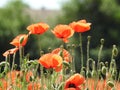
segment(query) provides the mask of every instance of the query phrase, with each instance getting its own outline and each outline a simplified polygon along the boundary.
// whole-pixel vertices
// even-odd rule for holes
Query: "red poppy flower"
[[[50,69],[48,68],[58,69],[58,67],[60,67],[62,63],[62,57],[56,54],[55,54],[50,53],[46,54],[40,57],[40,59],[38,61],[40,64],[44,66],[44,67]]]
[[[59,48],[57,48],[53,50],[52,53],[60,55],[62,53],[62,55],[65,61],[69,62],[73,59],[72,58],[70,54],[67,50],[63,49],[63,51],[60,50],[62,49]]]
[[[70,23],[71,28],[74,30],[76,31],[74,32],[78,32],[82,33],[87,31],[91,29],[90,28],[91,23],[87,23],[86,20],[81,20],[79,21]]]
[[[21,34],[17,36],[12,40],[13,41],[9,43],[13,45],[15,46],[18,47],[21,45],[21,46],[25,46],[27,42],[28,38],[28,35],[24,34]]]
[[[40,22],[40,23],[33,24],[28,26],[27,29],[29,32],[30,30],[29,34],[41,34],[48,30],[49,26],[48,24]]]
[[[17,52],[18,50],[18,48],[12,48],[14,49],[10,49],[4,52],[3,55],[4,56],[6,57],[7,56],[10,54],[13,54]]]
[[[65,90],[70,90],[68,89],[73,90],[81,90],[80,87],[80,85],[84,83],[85,82],[85,78],[81,75],[79,74],[75,74],[69,78],[65,83],[65,88],[64,86]]]
[[[54,29],[53,31],[52,29],[53,34],[58,38],[62,39],[64,42],[68,42],[68,37],[69,39],[72,35],[73,37],[74,31],[70,26],[66,25],[57,25]]]

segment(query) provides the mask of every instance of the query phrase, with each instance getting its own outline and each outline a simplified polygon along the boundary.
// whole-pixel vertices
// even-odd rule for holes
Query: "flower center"
[[[69,84],[68,88],[72,88],[70,87],[75,88],[76,88],[75,84],[71,84],[73,83]]]

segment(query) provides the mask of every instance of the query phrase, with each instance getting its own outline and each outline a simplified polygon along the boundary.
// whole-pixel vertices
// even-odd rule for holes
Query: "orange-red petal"
[[[55,30],[52,30],[52,32],[56,37],[61,39],[65,42],[68,42],[68,37],[69,39],[72,35],[73,37],[74,31],[70,26],[66,25],[60,25],[62,24],[58,25],[53,29]]]
[[[19,47],[21,44],[21,46],[25,46],[27,42],[28,38],[28,35],[26,34],[21,34],[17,36],[9,43],[17,47]],[[21,40],[22,40],[22,41],[21,42]]]
[[[28,26],[27,29],[29,32],[29,34],[42,34],[49,29],[49,25],[45,23],[40,22],[40,23],[33,24]]]
[[[69,24],[74,31],[77,32],[83,33],[84,32],[89,31],[91,27],[90,28],[91,23],[87,23],[86,20],[80,20],[76,22],[73,22]]]
[[[4,56],[6,57],[7,56],[10,54],[13,54],[17,52],[18,50],[18,48],[12,48],[14,49],[10,49],[4,52],[3,55]]]
[[[85,82],[85,78],[82,75],[79,74],[75,74],[69,78],[70,78],[66,81],[66,83],[65,83],[65,88],[70,88],[71,87],[72,88],[72,86],[75,87],[78,87]],[[73,85],[71,86],[71,85]]]
[[[52,53],[60,55],[62,53],[63,59],[68,62],[71,62],[72,58],[70,54],[67,50],[63,49],[63,51],[60,50],[62,49],[59,48],[57,48],[53,50]]]
[[[41,58],[37,61],[46,68],[53,68],[54,69],[58,67],[62,64],[62,57],[56,54],[55,54],[50,53],[46,54],[40,57]]]

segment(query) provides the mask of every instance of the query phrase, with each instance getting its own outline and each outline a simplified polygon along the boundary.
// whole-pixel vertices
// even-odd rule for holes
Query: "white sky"
[[[45,7],[47,9],[60,9],[61,5],[62,2],[67,0],[22,0],[29,5],[30,5],[30,7],[34,9],[38,9],[42,7]],[[0,7],[4,6],[7,2],[8,1],[10,0],[0,0]]]

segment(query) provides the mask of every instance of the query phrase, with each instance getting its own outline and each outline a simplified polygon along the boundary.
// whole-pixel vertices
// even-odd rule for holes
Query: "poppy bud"
[[[104,43],[104,39],[101,39],[100,41],[103,46]]]
[[[92,36],[88,36],[87,38],[89,42],[91,38],[91,37]]]
[[[92,72],[88,71],[87,70],[86,75],[88,78],[91,78],[91,73]]]
[[[48,52],[52,52],[50,51],[52,50],[49,46],[48,51]]]
[[[67,45],[67,49],[70,49],[72,47],[69,45]]]
[[[97,73],[94,69],[92,72],[92,76],[94,79],[97,75]]]
[[[115,79],[117,75],[117,71],[115,70],[114,69],[112,73],[112,77],[115,81]]]
[[[106,60],[105,64],[107,68],[108,66],[108,62]]]
[[[34,77],[32,76],[30,76],[30,81],[34,81]]]
[[[89,88],[84,89],[87,90],[89,90]]]
[[[44,51],[41,50],[40,53],[41,57],[44,53]]]
[[[107,71],[106,67],[104,65],[102,68],[102,74],[104,74],[105,75]]]
[[[83,70],[81,70],[80,74],[84,76],[85,76],[85,71]]]
[[[112,52],[113,56],[117,56],[118,54],[118,48],[117,50],[116,45],[113,45],[113,49]]]
[[[114,87],[114,83],[112,81],[108,81],[107,84],[109,86],[112,88]]]
[[[70,64],[68,62],[64,61],[63,60],[63,65],[66,67],[70,67]]]
[[[75,44],[72,44],[72,48],[75,48]]]
[[[21,45],[24,39],[23,35],[21,38],[20,36],[20,43]]]

